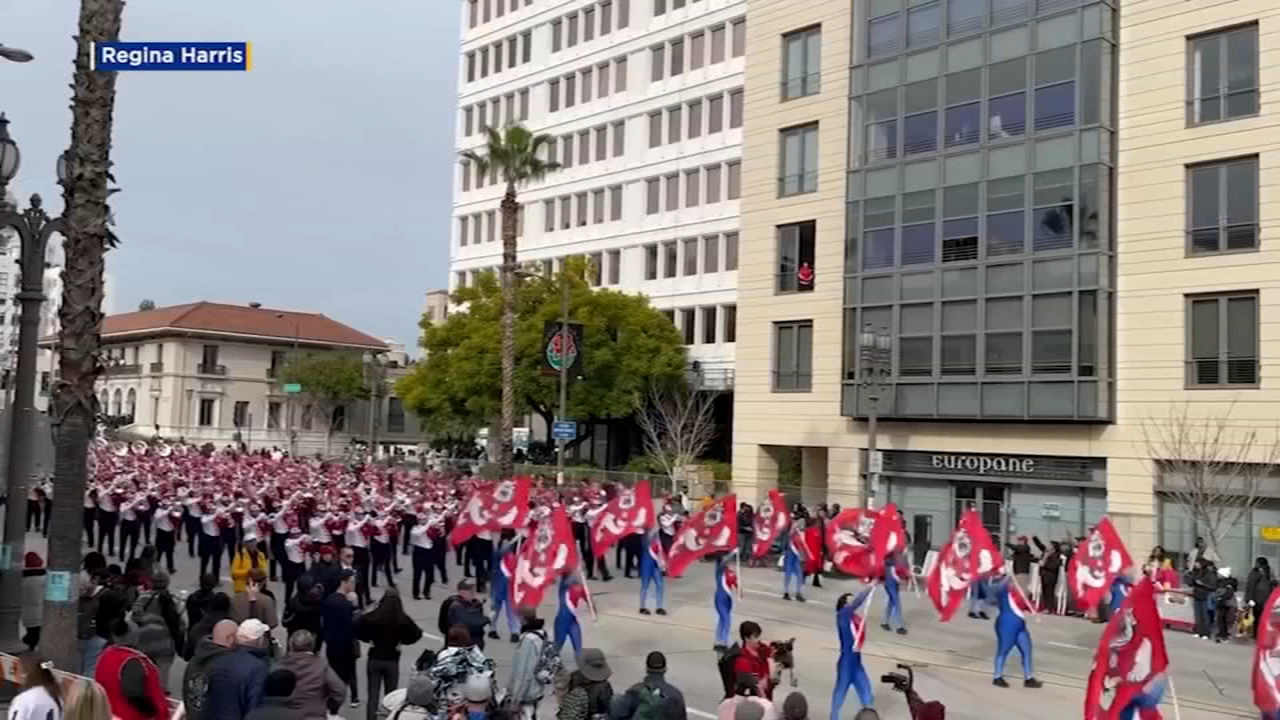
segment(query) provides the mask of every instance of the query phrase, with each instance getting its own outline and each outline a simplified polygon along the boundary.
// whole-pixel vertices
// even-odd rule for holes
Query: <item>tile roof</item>
[[[222,333],[292,341],[296,339],[303,343],[315,343],[386,350],[387,346],[383,341],[320,314],[278,310],[269,308],[224,304],[202,301],[194,303],[105,316],[101,334],[106,339],[120,335],[155,332],[167,330]]]

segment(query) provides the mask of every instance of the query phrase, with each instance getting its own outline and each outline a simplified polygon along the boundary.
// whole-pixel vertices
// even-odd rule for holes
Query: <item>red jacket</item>
[[[170,720],[169,705],[155,664],[142,652],[120,645],[112,645],[103,650],[96,667],[94,679],[102,686],[107,697],[113,716],[121,720]],[[144,714],[128,701],[131,697],[146,696],[157,710],[155,715]],[[126,666],[131,661],[138,662],[129,670],[129,678],[125,677]],[[141,678],[136,672],[141,667]]]
[[[746,673],[756,677],[761,695],[772,700],[772,689],[769,662],[772,656],[772,647],[762,642],[753,649],[745,645],[734,662],[734,674]]]

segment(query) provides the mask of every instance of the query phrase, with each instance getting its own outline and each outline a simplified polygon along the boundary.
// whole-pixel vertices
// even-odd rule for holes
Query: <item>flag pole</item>
[[[598,623],[598,615],[594,604],[594,600],[589,589],[583,568],[580,562],[577,571],[578,577],[587,599],[588,607],[591,613],[593,622]]]
[[[732,551],[735,557],[736,572],[738,579],[738,585],[737,589],[738,599],[740,601],[744,600],[743,579],[741,565],[741,554],[737,547]]]
[[[854,639],[854,648],[857,649],[865,636],[865,630],[872,604],[875,597],[878,584],[873,584],[864,604],[862,616],[862,622],[858,629],[858,634]]]
[[[1040,620],[1040,611],[1031,603],[1015,578],[1011,577],[1007,580],[1014,586],[1018,594],[1030,609],[1033,616],[1038,623]]]

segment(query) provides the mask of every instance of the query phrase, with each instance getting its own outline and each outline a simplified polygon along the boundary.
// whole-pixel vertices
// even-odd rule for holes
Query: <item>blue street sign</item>
[[[556,421],[553,423],[552,434],[553,439],[561,441],[572,441],[576,439],[577,431],[577,423],[574,421]]]

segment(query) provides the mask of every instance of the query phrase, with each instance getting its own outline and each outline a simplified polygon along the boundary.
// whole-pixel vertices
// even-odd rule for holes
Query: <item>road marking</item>
[[[1088,651],[1094,649],[1086,647],[1072,644],[1053,641],[1048,641],[1047,644],[1054,646],[1079,650]]]
[[[686,714],[698,717],[705,718],[709,720],[715,720],[719,717],[714,713],[707,712],[690,707],[686,707]]]

